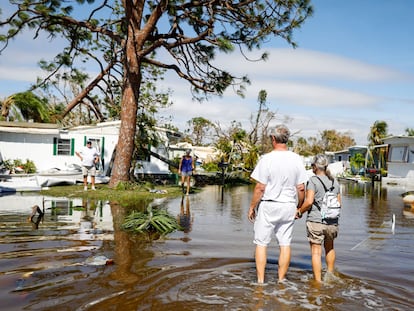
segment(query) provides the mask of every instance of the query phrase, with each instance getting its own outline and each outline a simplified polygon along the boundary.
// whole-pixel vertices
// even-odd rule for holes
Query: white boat
[[[72,185],[76,184],[78,179],[82,177],[82,171],[80,166],[72,164],[71,166],[66,168],[62,170],[58,168],[52,168],[48,170],[39,172],[36,176],[37,176],[38,182],[41,187],[48,187],[62,185]]]
[[[72,164],[63,170],[56,168],[54,168],[44,171],[38,173],[37,176],[40,186],[44,187],[48,187],[60,185],[73,185],[77,183],[83,183],[82,169],[80,165]],[[97,174],[95,177],[95,184],[104,184],[109,182],[110,177],[102,175],[97,170]],[[89,175],[88,177],[88,183],[92,182]]]
[[[35,175],[25,175],[21,176],[17,175],[14,176],[10,175],[2,175],[0,178],[0,193],[9,193],[25,191],[33,192],[36,191],[40,191],[42,187],[39,184],[37,179]]]
[[[80,168],[64,170],[54,168],[49,170],[40,172],[36,174],[18,174],[0,175],[0,193],[4,193],[28,191],[39,191],[44,188],[61,185],[74,185],[78,183],[83,183],[83,176]],[[107,176],[97,175],[95,178],[95,184],[104,184],[109,182],[110,178]],[[90,184],[90,176],[88,176],[88,181]]]

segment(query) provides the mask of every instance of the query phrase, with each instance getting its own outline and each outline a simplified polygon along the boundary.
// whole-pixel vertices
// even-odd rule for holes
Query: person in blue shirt
[[[190,156],[191,150],[187,149],[185,154],[181,159],[179,166],[179,170],[178,172],[181,176],[181,185],[184,192],[184,186],[186,182],[186,195],[189,195],[190,189],[190,179],[195,169],[195,164],[193,159],[191,155]]]

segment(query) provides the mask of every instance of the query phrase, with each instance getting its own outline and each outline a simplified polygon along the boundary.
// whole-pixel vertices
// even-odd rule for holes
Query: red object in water
[[[366,171],[366,173],[371,174],[379,174],[380,172],[380,170],[375,168],[367,168]]]

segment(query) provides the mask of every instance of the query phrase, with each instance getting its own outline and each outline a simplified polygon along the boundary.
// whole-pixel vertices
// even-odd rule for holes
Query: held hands
[[[250,208],[248,212],[248,218],[251,223],[254,223],[256,216],[256,212],[254,208]]]
[[[303,215],[300,210],[300,208],[298,208],[295,215],[295,219],[299,219],[302,218],[302,214]]]

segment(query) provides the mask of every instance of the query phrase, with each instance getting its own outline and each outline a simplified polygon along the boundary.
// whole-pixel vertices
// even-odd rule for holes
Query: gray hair
[[[331,173],[328,168],[329,162],[327,156],[324,154],[318,154],[313,158],[312,163],[312,165],[316,166],[320,171],[324,171],[328,178],[332,180],[333,178],[332,174]]]
[[[314,165],[320,170],[326,171],[328,164],[329,164],[328,159],[325,154],[318,154],[313,158],[312,163],[312,165]]]
[[[270,134],[270,136],[273,136],[276,142],[286,144],[288,141],[290,136],[290,132],[288,128],[284,125],[278,125],[274,127],[276,128],[271,129]]]

